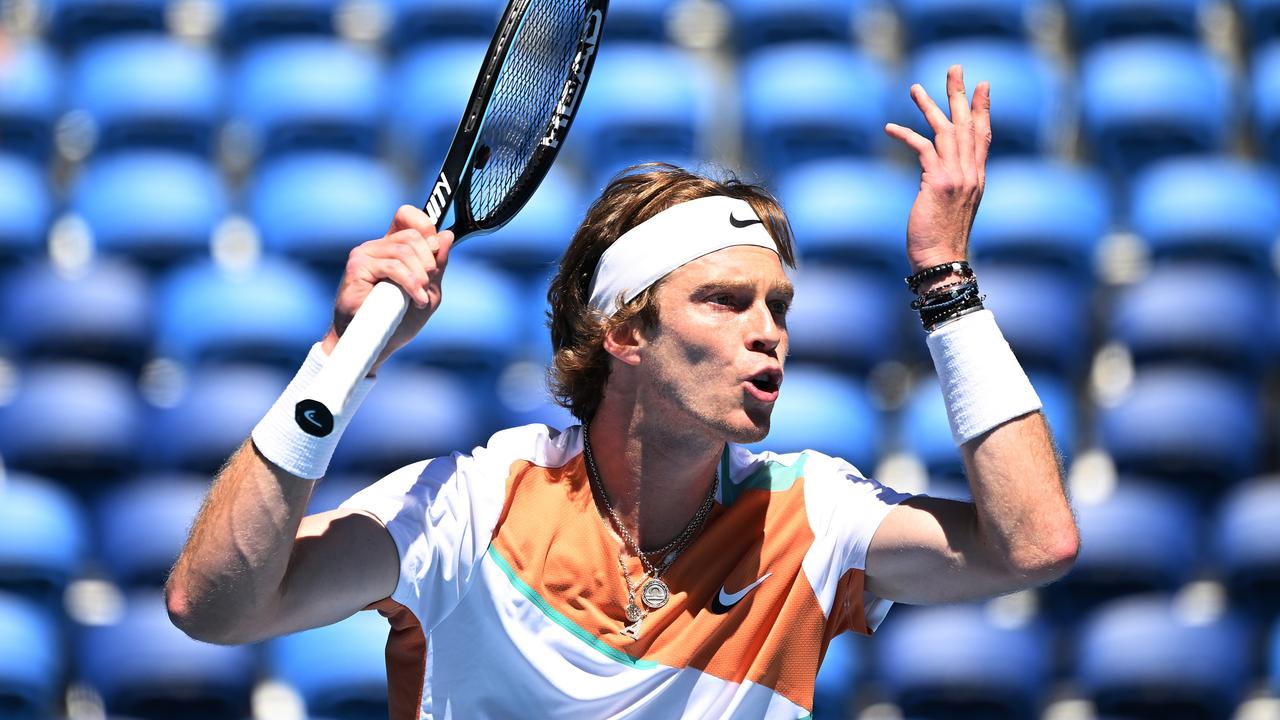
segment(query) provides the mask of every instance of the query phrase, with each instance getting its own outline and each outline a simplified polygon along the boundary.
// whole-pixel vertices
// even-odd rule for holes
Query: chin
[[[749,444],[762,441],[770,432],[770,419],[767,414],[763,418],[758,418],[749,416],[745,418],[745,422],[736,423],[731,426],[729,441],[738,444]]]

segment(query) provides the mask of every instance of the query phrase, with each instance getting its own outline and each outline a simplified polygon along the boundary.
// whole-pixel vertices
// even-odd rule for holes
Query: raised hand
[[[441,283],[454,237],[451,231],[438,232],[422,210],[405,204],[398,209],[386,234],[381,238],[363,243],[351,251],[339,288],[335,303],[333,324],[323,342],[323,350],[329,352],[377,282],[384,280],[392,281],[408,294],[410,305],[403,319],[372,368],[371,375],[394,352],[405,345],[419,332],[441,301]]]
[[[969,233],[982,196],[985,182],[985,165],[991,140],[989,83],[978,83],[970,106],[960,65],[953,65],[948,69],[947,86],[950,120],[919,83],[911,86],[911,96],[934,132],[933,142],[909,128],[891,123],[885,126],[885,133],[902,142],[917,153],[922,170],[920,191],[910,212],[907,231],[907,252],[911,272],[950,261],[967,259]]]

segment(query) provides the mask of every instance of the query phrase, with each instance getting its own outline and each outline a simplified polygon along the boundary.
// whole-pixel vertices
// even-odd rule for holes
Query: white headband
[[[712,196],[684,202],[661,212],[623,234],[601,257],[590,285],[590,307],[610,317],[619,309],[619,303],[627,303],[669,273],[698,258],[725,248],[737,246],[758,246],[777,253],[776,244],[763,223],[747,201],[723,196]]]

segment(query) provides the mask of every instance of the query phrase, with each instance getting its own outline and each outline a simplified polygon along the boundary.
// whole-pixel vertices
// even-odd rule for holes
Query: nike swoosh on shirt
[[[724,586],[721,587],[717,596],[712,599],[710,611],[714,614],[722,614],[726,613],[749,593],[770,577],[772,573],[766,573],[765,575],[738,591],[730,594],[726,594]]]
[[[748,227],[754,224],[763,224],[761,220],[757,219],[740,220],[735,217],[731,211],[729,221],[732,226],[736,228],[743,228]]]

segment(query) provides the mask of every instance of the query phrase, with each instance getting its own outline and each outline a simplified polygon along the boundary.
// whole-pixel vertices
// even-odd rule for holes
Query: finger
[[[962,66],[956,64],[949,68],[947,76],[947,91],[952,123],[955,127],[956,145],[960,169],[964,178],[976,179],[974,126],[972,121],[967,93],[964,83]]]
[[[387,250],[376,250],[375,255],[399,257],[397,247],[402,246],[410,248],[416,256],[419,263],[425,268],[430,269],[434,267],[434,250],[428,238],[424,237],[416,229],[405,229],[396,232],[378,241],[378,248],[387,248]]]
[[[388,236],[405,229],[417,230],[424,238],[436,233],[436,228],[422,209],[411,205],[406,204],[399,207],[396,212],[387,233]]]
[[[940,161],[933,143],[912,129],[892,123],[888,123],[884,127],[886,134],[900,141],[916,152],[919,158],[923,170],[929,171],[935,168]]]
[[[985,165],[991,144],[992,138],[990,115],[990,82],[980,82],[975,90],[973,102],[973,112],[974,132],[976,143],[975,151],[976,165],[980,187],[985,183]]]
[[[919,83],[911,85],[910,93],[913,100],[933,130],[935,135],[934,141],[938,155],[942,157],[950,157],[954,150],[954,130],[950,121]]]
[[[449,255],[455,240],[455,234],[450,230],[446,230],[434,235],[433,238],[437,244],[435,252],[435,261],[438,268],[443,271],[448,262]]]
[[[380,257],[372,259],[367,263],[366,268],[374,281],[387,280],[393,282],[407,293],[418,308],[426,308],[430,302],[430,297],[426,289],[429,281],[426,273],[419,268],[415,268],[398,258]]]

